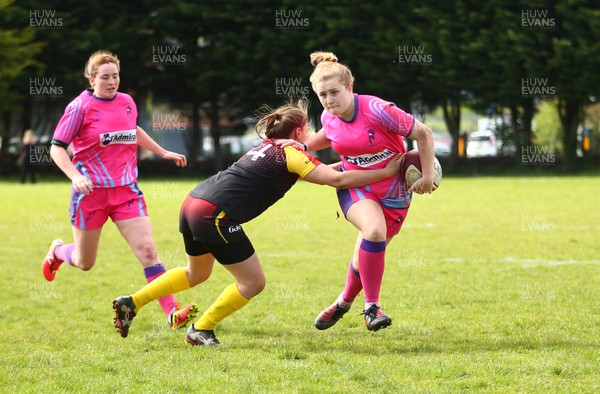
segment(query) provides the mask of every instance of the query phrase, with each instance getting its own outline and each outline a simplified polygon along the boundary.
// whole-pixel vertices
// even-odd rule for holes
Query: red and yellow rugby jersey
[[[190,192],[191,196],[209,201],[217,206],[226,213],[228,217],[243,223],[255,218],[284,196],[300,177],[304,177],[320,164],[319,160],[307,153],[290,146],[283,148],[278,145],[271,139],[266,139],[258,146],[252,149],[227,169],[212,176],[199,184]]]

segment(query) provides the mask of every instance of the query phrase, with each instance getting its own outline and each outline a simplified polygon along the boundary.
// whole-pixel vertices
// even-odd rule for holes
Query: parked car
[[[452,147],[452,139],[449,135],[445,135],[434,133],[434,152],[436,157],[446,157],[450,156]],[[413,141],[413,149],[418,150],[418,147],[416,141]],[[409,146],[405,137],[404,142],[406,147]]]
[[[488,130],[482,131],[476,131],[469,134],[468,139],[466,153],[469,158],[475,157],[498,156],[498,142],[493,132]]]
[[[8,154],[15,156],[19,156],[21,149],[21,138],[17,137],[12,137],[8,139],[8,145],[6,150]],[[1,143],[2,141],[0,138],[0,146],[1,148]]]
[[[434,141],[435,157],[446,157],[450,156],[452,147],[452,137],[448,135],[443,135],[434,133]]]

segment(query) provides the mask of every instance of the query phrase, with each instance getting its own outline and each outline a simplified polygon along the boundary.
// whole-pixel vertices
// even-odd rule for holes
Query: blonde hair
[[[262,116],[255,126],[256,131],[259,136],[265,135],[268,138],[290,138],[296,128],[303,128],[307,123],[307,114],[308,104],[306,100],[302,99],[295,104],[289,103],[276,109],[273,109],[265,105],[261,110]]]
[[[317,83],[334,77],[338,77],[340,81],[344,86],[348,86],[354,82],[354,78],[350,69],[346,66],[338,62],[338,59],[336,55],[330,52],[315,52],[310,55],[311,63],[315,68],[310,77],[310,81],[314,91]]]
[[[88,60],[85,66],[84,73],[85,78],[88,79],[95,76],[98,71],[99,67],[104,64],[113,63],[117,66],[117,70],[120,71],[120,62],[117,56],[110,52],[104,50],[100,50],[93,53]]]

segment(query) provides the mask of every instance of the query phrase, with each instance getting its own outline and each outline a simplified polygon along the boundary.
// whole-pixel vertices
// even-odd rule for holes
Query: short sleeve
[[[72,141],[80,130],[83,123],[84,113],[82,106],[81,98],[77,98],[70,103],[66,108],[64,113],[57,126],[53,135],[53,141],[59,145],[68,146]]]
[[[393,103],[378,99],[374,99],[369,104],[370,110],[374,115],[379,126],[390,133],[399,135],[406,137],[411,133],[414,126],[415,120],[413,116],[399,108]]]
[[[288,146],[284,148],[284,149],[288,171],[297,174],[303,178],[311,172],[315,167],[322,163],[318,159],[307,153],[299,150],[292,146]]]

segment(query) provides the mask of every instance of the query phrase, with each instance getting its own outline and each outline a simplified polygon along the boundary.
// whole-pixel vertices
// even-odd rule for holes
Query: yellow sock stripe
[[[221,211],[217,216],[215,220],[215,225],[219,234],[225,242],[226,243],[228,243],[227,239],[224,237],[220,229],[219,225],[220,219],[221,219],[226,215],[224,211]]]

